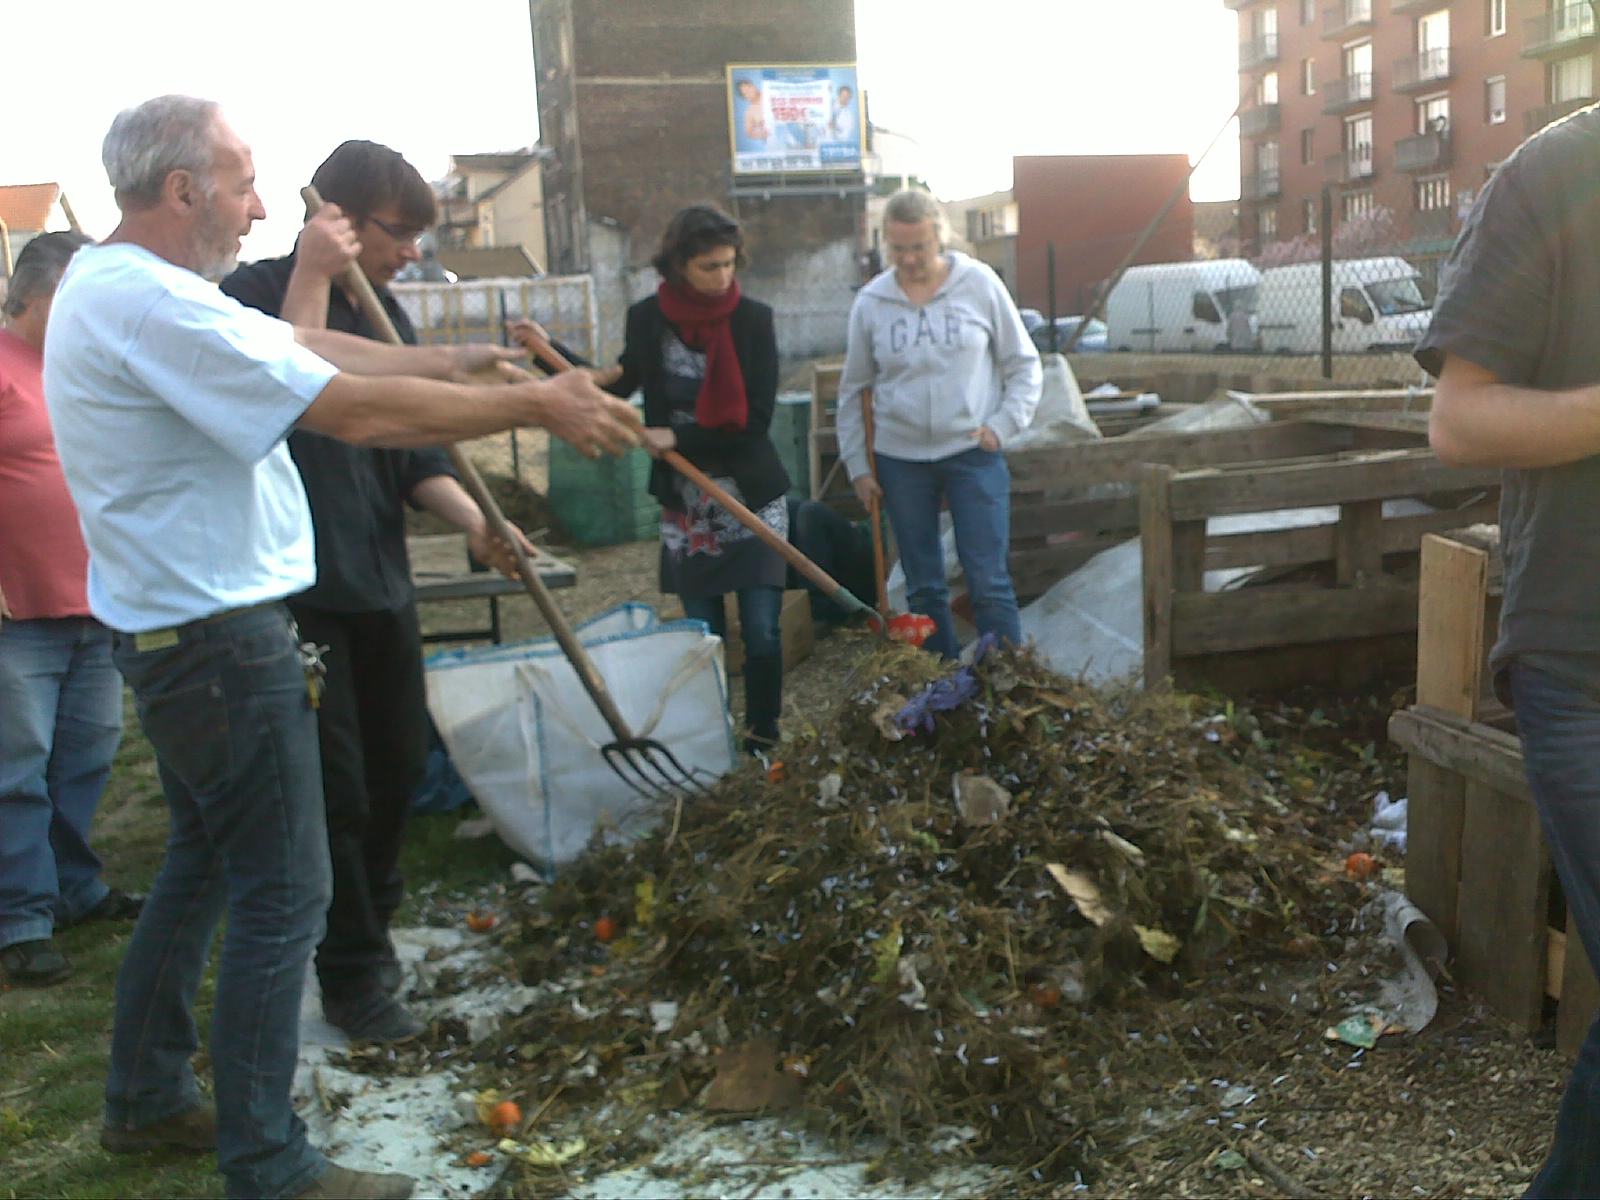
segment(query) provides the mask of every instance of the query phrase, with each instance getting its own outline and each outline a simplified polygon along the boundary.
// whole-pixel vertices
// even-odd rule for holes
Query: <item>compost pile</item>
[[[1040,1186],[1094,1176],[1099,1143],[1148,1104],[1151,1088],[1185,1077],[1184,1048],[1247,1042],[1260,1019],[1259,996],[1284,962],[1314,977],[1364,898],[1362,886],[1329,869],[1351,796],[1370,797],[1384,768],[1372,754],[1324,754],[1278,740],[1289,724],[1321,721],[1322,713],[1257,714],[1174,694],[1105,693],[1050,673],[1025,653],[993,652],[958,672],[915,650],[874,650],[845,682],[832,715],[782,746],[782,763],[751,764],[685,803],[650,838],[625,846],[596,845],[547,889],[532,891],[507,939],[524,982],[541,984],[541,1000],[474,1051],[498,1084],[551,1102],[741,1113],[788,1110],[846,1139],[864,1135],[887,1147],[884,1168],[916,1177],[940,1149],[1011,1169]],[[1130,1079],[1130,1054],[1158,1053]],[[617,1137],[607,1158],[626,1157],[626,1138]]]

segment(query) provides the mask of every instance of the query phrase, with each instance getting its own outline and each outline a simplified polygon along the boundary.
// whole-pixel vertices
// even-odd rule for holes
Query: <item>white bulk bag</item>
[[[625,838],[640,836],[670,810],[670,799],[642,798],[612,771],[598,749],[615,738],[552,637],[510,645],[448,652],[428,658],[426,674],[429,708],[453,763],[505,843],[546,870],[575,859],[598,827]],[[651,606],[629,602],[575,628],[634,736],[660,741],[696,777],[707,781],[728,772],[734,761],[735,747],[719,641],[699,620],[660,621]]]

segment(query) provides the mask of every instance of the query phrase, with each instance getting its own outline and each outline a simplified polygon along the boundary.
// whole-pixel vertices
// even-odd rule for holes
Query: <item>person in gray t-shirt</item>
[[[1432,325],[1416,349],[1417,360],[1439,379],[1430,422],[1430,442],[1445,463],[1505,467],[1501,514],[1505,586],[1500,635],[1490,658],[1497,691],[1515,707],[1527,774],[1550,849],[1590,962],[1600,964],[1600,108],[1591,106],[1535,135],[1499,167],[1469,216],[1443,273]],[[1563,1098],[1552,1152],[1526,1194],[1540,1196],[1600,1196],[1600,1103],[1600,1028],[1590,1031]]]

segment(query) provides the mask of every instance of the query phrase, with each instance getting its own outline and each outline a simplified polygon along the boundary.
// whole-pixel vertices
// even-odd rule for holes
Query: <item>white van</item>
[[[1164,352],[1209,352],[1228,349],[1228,317],[1237,305],[1254,312],[1261,273],[1243,258],[1138,265],[1128,269],[1110,292],[1105,307],[1108,349],[1115,351]]]
[[[1409,350],[1427,328],[1431,318],[1431,304],[1425,294],[1418,270],[1401,257],[1334,260],[1331,265],[1333,333],[1332,348],[1335,353],[1350,353]],[[1259,293],[1258,321],[1262,350],[1271,353],[1321,353],[1322,343],[1321,262],[1309,262],[1270,268],[1262,272]]]

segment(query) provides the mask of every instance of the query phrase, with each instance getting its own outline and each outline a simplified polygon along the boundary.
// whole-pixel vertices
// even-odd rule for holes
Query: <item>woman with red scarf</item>
[[[789,537],[785,495],[791,483],[769,435],[778,384],[778,359],[772,308],[743,296],[734,274],[743,261],[743,236],[738,222],[711,206],[691,206],[670,220],[653,263],[662,278],[656,293],[629,308],[624,349],[618,365],[596,374],[601,386],[622,397],[642,388],[647,441],[654,450],[675,448],[758,515],[779,537]],[[725,634],[724,595],[736,593],[745,652],[746,751],[765,751],[777,742],[783,677],[780,615],[787,566],[782,559],[692,484],[659,460],[654,464],[649,489],[661,505],[660,589],[680,596],[687,616],[704,621],[719,637]]]

